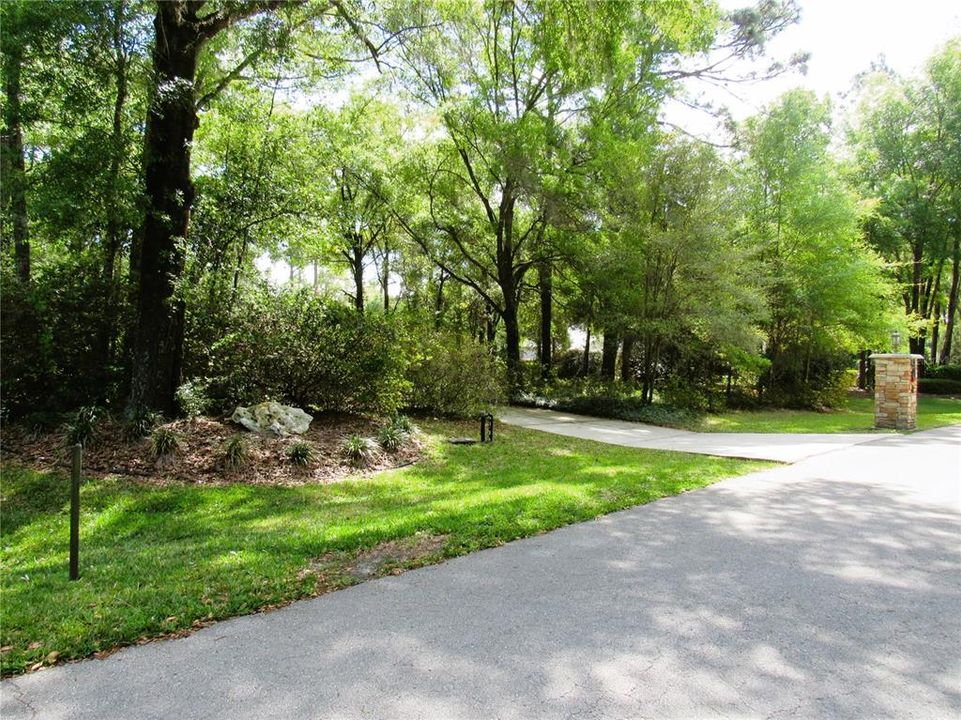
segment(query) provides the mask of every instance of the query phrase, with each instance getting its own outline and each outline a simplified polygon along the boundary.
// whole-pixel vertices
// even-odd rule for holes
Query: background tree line
[[[882,68],[859,79],[857,108],[836,128],[829,102],[798,89],[733,129],[731,147],[716,149],[659,123],[659,110],[691,78],[725,81],[717,58],[757,58],[768,39],[798,19],[792,1],[771,0],[728,14],[710,0],[665,3],[460,0],[392,4],[345,0],[222,2],[198,0],[46,3],[11,0],[2,11],[2,400],[4,417],[89,404],[176,413],[178,388],[204,388],[213,409],[272,397],[324,409],[388,412],[402,406],[463,414],[513,393],[628,392],[642,402],[708,409],[720,403],[830,404],[846,388],[857,351],[887,348],[889,330],[897,326],[932,363],[956,362],[961,199],[961,41],[936,50],[920,78],[901,78]],[[805,61],[799,56],[768,67],[772,77]],[[281,287],[266,278],[281,265],[290,269]]]

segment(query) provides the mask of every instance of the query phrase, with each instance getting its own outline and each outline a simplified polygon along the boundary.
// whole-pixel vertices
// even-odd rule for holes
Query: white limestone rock
[[[293,434],[302,434],[307,431],[313,418],[300,408],[283,405],[274,401],[267,401],[248,407],[238,406],[232,415],[231,420],[254,432],[271,432],[279,436],[287,436]]]

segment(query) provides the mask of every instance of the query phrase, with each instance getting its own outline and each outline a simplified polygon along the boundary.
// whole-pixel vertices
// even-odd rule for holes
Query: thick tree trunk
[[[31,274],[31,253],[28,222],[26,192],[26,176],[21,119],[21,77],[22,55],[19,49],[11,48],[6,57],[5,78],[5,101],[4,118],[6,126],[6,133],[3,138],[4,202],[12,219],[12,233],[16,275],[21,282],[29,283]]]
[[[627,334],[623,340],[621,360],[621,381],[628,382],[634,380],[633,363],[633,351],[635,338]]]
[[[194,85],[197,59],[202,42],[190,15],[181,3],[158,3],[154,24],[156,40],[152,55],[155,91],[148,110],[145,143],[145,184],[147,208],[139,261],[138,319],[134,352],[130,400],[131,407],[148,407],[171,415],[174,408],[173,397],[181,378],[184,304],[175,297],[176,284],[184,269],[185,246],[194,191],[190,175],[190,151],[197,120]]]
[[[617,352],[619,345],[619,339],[616,333],[605,332],[603,336],[602,349],[601,377],[613,381],[615,374]]]
[[[550,263],[544,262],[539,265],[538,272],[538,285],[540,300],[541,319],[540,328],[540,353],[541,375],[544,380],[550,379],[552,367],[552,303],[553,299],[552,286],[552,268]]]
[[[950,361],[955,323],[958,307],[959,286],[961,279],[961,228],[956,225],[952,251],[952,275],[951,284],[948,296],[947,319],[945,329],[945,338],[939,358],[940,364],[946,364]]]
[[[152,94],[147,114],[144,153],[145,194],[147,207],[134,275],[138,280],[136,307],[137,311],[129,404],[130,408],[147,407],[170,414],[174,408],[174,395],[181,378],[184,323],[184,304],[174,293],[183,273],[190,212],[195,192],[190,175],[190,157],[194,131],[198,124],[195,87],[197,61],[204,44],[218,33],[240,19],[277,6],[280,0],[225,5],[200,18],[197,14],[205,5],[198,0],[168,0],[158,3],[154,20],[154,46],[152,52]]]
[[[507,366],[511,389],[519,388],[522,382],[522,371],[520,349],[520,333],[518,317],[518,306],[512,301],[505,303],[504,311],[501,315],[504,322]]]

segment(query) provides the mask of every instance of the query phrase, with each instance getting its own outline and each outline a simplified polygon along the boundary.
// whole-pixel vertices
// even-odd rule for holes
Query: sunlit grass
[[[473,426],[426,422],[431,448],[427,459],[410,467],[337,484],[281,487],[258,485],[157,487],[122,479],[88,480],[82,489],[81,580],[67,581],[68,482],[65,477],[10,466],[3,468],[2,486],[0,644],[11,648],[2,655],[3,673],[20,672],[57,651],[62,659],[82,657],[138,640],[188,628],[197,623],[250,612],[354,581],[335,572],[322,583],[308,570],[314,560],[335,553],[344,567],[358,552],[386,541],[427,535],[447,536],[440,551],[401,565],[412,566],[462,554],[694,488],[759,467],[762,463],[618,447],[510,427],[499,427],[493,445],[453,446],[442,441],[447,436],[470,434]]]
[[[804,433],[868,432],[874,428],[874,403],[871,397],[854,397],[848,399],[843,407],[826,412],[790,410],[729,411],[721,414],[705,416],[695,429],[710,432]],[[917,429],[930,429],[961,422],[961,400],[926,396],[920,396],[918,404]]]

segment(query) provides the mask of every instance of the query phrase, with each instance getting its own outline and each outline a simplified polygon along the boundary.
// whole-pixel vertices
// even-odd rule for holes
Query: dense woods
[[[888,349],[895,328],[934,366],[959,362],[958,298],[961,270],[961,38],[933,51],[922,75],[903,78],[881,67],[862,74],[844,114],[807,90],[790,91],[754,117],[733,126],[723,148],[700,141],[662,121],[661,107],[699,78],[716,83],[736,80],[737,58],[761,58],[767,41],[798,18],[791,0],[764,0],[754,7],[725,14],[710,0],[661,3],[515,0],[374,3],[361,0],[239,2],[194,0],[45,3],[7,0],[2,12],[2,411],[4,419],[94,405],[133,415],[148,409],[175,416],[188,396],[221,411],[269,398],[322,410],[390,413],[402,408],[465,415],[499,401],[588,394],[699,411],[731,405],[825,406],[851,388],[859,352]],[[778,76],[805,60],[772,58],[765,74]]]

